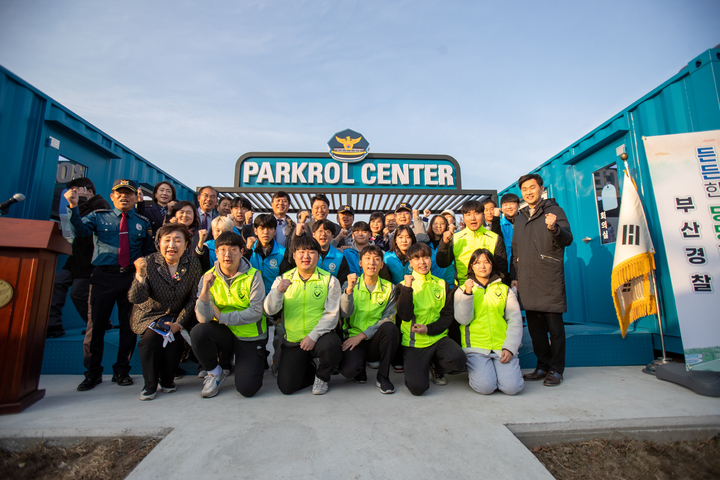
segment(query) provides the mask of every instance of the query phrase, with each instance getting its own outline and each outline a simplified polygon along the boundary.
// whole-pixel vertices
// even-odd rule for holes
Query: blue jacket
[[[259,242],[256,242],[256,247],[253,251],[249,261],[252,267],[260,271],[265,287],[265,292],[269,293],[272,285],[276,277],[280,275],[280,267],[285,254],[285,248],[281,246],[278,242],[273,241],[273,245],[269,254],[264,259],[258,251],[262,252],[262,247]]]
[[[71,229],[76,237],[94,235],[94,248],[92,264],[96,266],[118,266],[119,232],[122,212],[116,208],[109,210],[97,210],[81,218],[77,206],[70,209],[69,217]],[[134,209],[128,212],[128,225],[130,256],[131,263],[142,256],[155,252],[154,241],[150,222],[146,217],[139,215]]]
[[[404,265],[397,256],[395,252],[385,252],[384,260],[391,274],[391,280],[393,284],[399,284],[404,280],[404,276],[412,274],[412,269],[408,260]]]
[[[359,252],[355,248],[349,247],[342,252],[344,256],[348,263],[349,268],[351,273],[357,274],[358,276],[362,274],[362,271],[359,264]]]
[[[514,224],[507,220],[503,214],[500,219],[501,232],[504,240],[507,254],[508,264],[510,266],[510,261],[512,257],[512,241],[514,228]]]
[[[327,255],[318,262],[318,267],[330,273],[337,278],[342,261],[344,258],[343,254],[338,250],[332,246],[330,246]]]
[[[455,261],[453,260],[449,267],[439,267],[436,262],[436,257],[439,245],[440,244],[434,245],[431,241],[429,245],[432,251],[431,260],[431,274],[436,277],[443,279],[447,284],[451,286],[455,285]]]

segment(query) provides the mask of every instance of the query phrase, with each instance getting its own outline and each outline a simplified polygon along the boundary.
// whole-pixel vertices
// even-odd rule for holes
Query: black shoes
[[[123,373],[121,374],[113,374],[112,378],[112,382],[116,383],[120,386],[129,386],[133,384],[133,381],[131,377],[127,373]]]
[[[366,384],[368,379],[366,371],[363,369],[359,374],[354,377],[354,382],[360,384]]]
[[[102,376],[88,376],[78,385],[77,390],[80,391],[87,391],[93,389],[97,385],[102,382]]]
[[[550,370],[543,382],[543,385],[548,386],[559,386],[563,380],[563,375],[558,372],[554,370]]]
[[[57,338],[65,335],[65,331],[63,327],[51,327],[47,329],[46,338]]]
[[[534,381],[543,380],[547,377],[548,373],[547,372],[540,369],[537,369],[532,372],[528,374],[523,374],[523,379],[527,381]]]

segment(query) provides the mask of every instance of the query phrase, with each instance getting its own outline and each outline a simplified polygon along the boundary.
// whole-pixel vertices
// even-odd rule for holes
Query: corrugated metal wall
[[[569,305],[565,320],[569,322],[592,324],[617,324],[610,289],[610,276],[615,244],[600,245],[593,171],[616,162],[620,173],[624,168],[619,157],[623,146],[628,156],[632,175],[637,183],[657,252],[658,275],[664,320],[663,328],[668,337],[668,347],[671,351],[682,352],[682,348],[674,298],[668,270],[653,189],[650,178],[642,137],[647,136],[685,133],[720,129],[720,49],[709,49],[694,59],[676,75],[531,172],[542,175],[549,197],[554,197],[567,213],[574,236],[574,244],[566,250],[566,281]],[[656,317],[647,317],[635,323],[633,328],[658,333]],[[500,192],[500,196],[510,191],[521,196],[516,182]],[[588,243],[583,242],[582,238],[590,238]]]
[[[18,192],[26,195],[26,200],[11,207],[9,217],[45,220],[50,218],[58,168],[58,159],[62,156],[87,167],[87,176],[92,179],[100,193],[107,199],[113,182],[117,178],[129,178],[151,186],[160,181],[168,181],[174,185],[180,200],[192,200],[194,191],[132,151],[4,68],[0,66],[0,169],[0,199],[5,200]],[[59,147],[49,145],[50,137],[59,140]]]

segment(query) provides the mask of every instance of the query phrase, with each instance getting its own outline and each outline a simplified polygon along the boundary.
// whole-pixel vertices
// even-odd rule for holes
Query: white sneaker
[[[159,390],[166,394],[174,392],[177,390],[177,387],[175,383],[171,383],[173,384],[169,387],[165,387],[161,386],[160,385]]]
[[[372,369],[379,369],[380,363],[381,362],[367,362],[367,366]]]
[[[156,391],[149,392],[144,387],[140,395],[140,400],[144,401],[148,401],[154,399],[156,396]]]
[[[220,385],[222,384],[226,377],[224,371],[217,377],[210,373],[206,376],[204,382],[204,386],[200,395],[205,398],[210,398],[216,396],[218,393]]]
[[[315,377],[315,379],[312,390],[312,394],[317,395],[322,395],[326,393],[328,391],[329,387],[329,383],[322,380],[317,377]]]

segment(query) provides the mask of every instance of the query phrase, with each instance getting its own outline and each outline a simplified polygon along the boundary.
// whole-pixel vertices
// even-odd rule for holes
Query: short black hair
[[[278,191],[274,193],[271,198],[271,201],[275,200],[277,198],[285,198],[289,201],[287,202],[290,203],[290,197],[288,193],[284,191]]]
[[[313,250],[321,254],[322,252],[320,245],[317,240],[311,237],[305,236],[300,236],[302,237],[297,237],[293,243],[293,253],[299,250]]]
[[[175,187],[168,181],[162,181],[157,183],[154,187],[152,194],[152,200],[156,203],[157,203],[157,199],[156,197],[158,189],[163,185],[168,185],[171,190],[172,194],[172,196],[171,201],[175,201],[177,200]]]
[[[415,258],[430,257],[432,256],[432,252],[430,248],[427,244],[423,243],[415,243],[409,247],[406,254],[408,261]]]
[[[330,206],[330,202],[328,198],[323,194],[317,194],[310,199],[310,203],[311,207],[317,201],[321,201],[325,203],[329,206]]]
[[[247,199],[243,197],[236,197],[232,199],[231,204],[231,208],[235,208],[240,207],[245,208],[249,210],[253,210],[252,206],[248,199]]]
[[[534,173],[530,174],[529,174],[521,176],[518,181],[518,187],[522,189],[522,184],[530,180],[536,180],[539,186],[542,187],[543,185],[543,181],[542,177],[538,174]]]
[[[262,227],[268,229],[277,229],[277,220],[274,216],[269,214],[259,214],[254,220],[253,224],[254,228]]]
[[[400,225],[394,232],[391,243],[390,247],[390,251],[396,251],[396,239],[402,231],[406,233],[410,236],[412,244],[418,243],[416,237],[412,229],[409,225]]]
[[[207,185],[198,189],[197,191],[198,197],[202,192],[203,190],[207,189],[211,189],[215,194],[215,196],[218,196],[218,192],[214,187]]]
[[[447,219],[442,214],[433,216],[428,225],[427,233],[431,241],[438,241],[442,239],[443,235],[436,235],[432,227],[437,219],[440,219],[445,222],[445,229],[443,230],[443,234],[449,227],[449,223]]]
[[[370,227],[368,223],[363,221],[357,221],[352,227],[352,232],[360,231],[371,232]]]
[[[216,250],[221,246],[234,246],[239,247],[241,251],[245,249],[245,244],[241,236],[236,233],[232,231],[227,231],[220,234],[215,240],[215,246]]]
[[[184,224],[176,223],[166,223],[157,230],[155,239],[156,243],[159,243],[160,239],[164,236],[174,232],[180,232],[184,236],[186,243],[190,243],[192,239],[192,236],[187,228]]]
[[[497,267],[497,263],[493,254],[490,250],[484,248],[480,248],[473,252],[467,266],[467,277],[473,280],[473,281],[477,281],[477,279],[472,268],[473,264],[478,260],[481,255],[485,255],[487,259],[492,265],[491,273],[491,277],[496,274],[498,274]]]
[[[477,200],[469,200],[462,205],[461,212],[464,215],[471,212],[484,213],[484,204]]]
[[[381,220],[384,229],[385,223],[385,215],[381,212],[374,212],[370,215],[368,224],[369,223],[375,220]]]
[[[75,179],[74,179],[67,183],[66,187],[68,190],[75,187],[83,187],[93,192],[93,195],[97,193],[94,183],[89,178],[85,177],[80,177]]]
[[[503,205],[507,203],[520,203],[519,197],[516,194],[512,193],[507,193],[501,197],[501,202],[500,200],[501,205]]]
[[[228,197],[219,197],[217,201],[218,203],[218,205],[224,201],[227,200],[232,206],[232,199]]]
[[[382,249],[376,245],[372,244],[369,244],[361,250],[359,255],[359,259],[362,259],[365,255],[370,254],[378,256],[384,263],[384,253]]]
[[[486,205],[491,204],[495,207],[497,207],[497,203],[491,198],[487,198],[483,203],[483,210]]]
[[[329,220],[325,219],[320,221],[315,221],[312,227],[312,233],[314,233],[321,227],[331,232],[333,236],[336,234],[336,228],[334,224]]]

